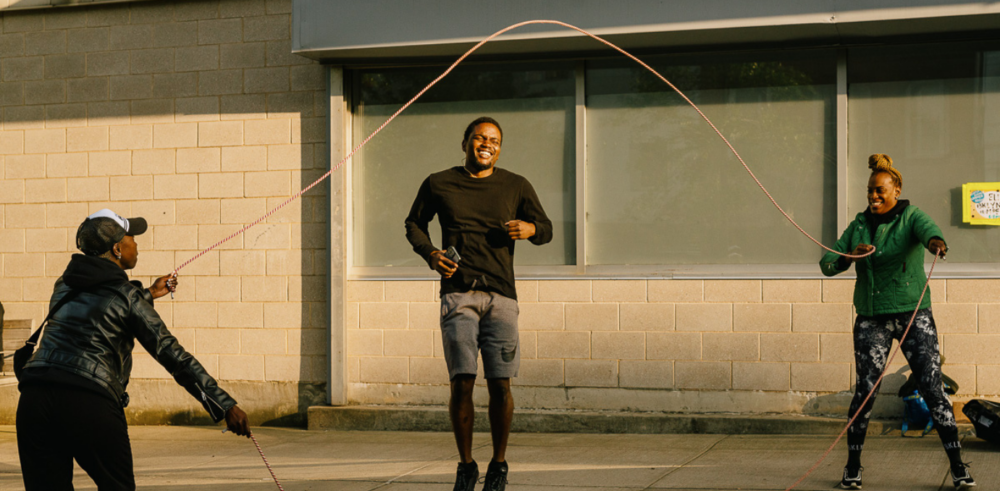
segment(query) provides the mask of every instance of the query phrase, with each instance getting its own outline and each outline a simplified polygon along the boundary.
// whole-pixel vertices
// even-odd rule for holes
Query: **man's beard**
[[[466,163],[469,168],[474,170],[477,172],[488,170],[494,167],[495,163],[491,162],[487,164],[481,164],[478,160],[474,159],[468,160],[467,158]]]

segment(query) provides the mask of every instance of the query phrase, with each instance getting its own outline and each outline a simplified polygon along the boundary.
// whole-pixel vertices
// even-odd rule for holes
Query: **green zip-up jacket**
[[[854,294],[854,304],[858,314],[868,316],[914,311],[927,278],[924,271],[924,250],[932,238],[944,238],[941,230],[927,214],[915,206],[906,206],[888,222],[873,229],[871,217],[864,212],[858,214],[833,247],[837,251],[849,253],[862,243],[876,246],[876,251],[873,255],[855,261],[857,277]],[[819,262],[825,276],[834,276],[850,268],[849,264],[845,265],[838,255],[828,251]],[[920,305],[921,309],[931,307],[931,297],[929,289]]]

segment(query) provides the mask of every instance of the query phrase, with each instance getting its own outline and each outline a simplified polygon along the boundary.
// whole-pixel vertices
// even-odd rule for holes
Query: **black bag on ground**
[[[964,414],[968,417],[974,426],[977,437],[995,444],[1000,445],[1000,404],[985,400],[974,399],[965,404],[962,410]]]
[[[77,290],[72,290],[63,296],[55,306],[50,311],[39,327],[26,342],[25,345],[15,351],[13,355],[13,366],[16,378],[20,380],[23,369],[33,354],[35,346],[36,345],[43,328],[57,310],[74,297],[76,296]]]

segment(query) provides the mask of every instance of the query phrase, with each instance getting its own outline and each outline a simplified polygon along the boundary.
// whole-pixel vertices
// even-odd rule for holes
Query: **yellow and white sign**
[[[991,183],[968,183],[963,185],[963,222],[975,225],[1000,225],[1000,181]]]

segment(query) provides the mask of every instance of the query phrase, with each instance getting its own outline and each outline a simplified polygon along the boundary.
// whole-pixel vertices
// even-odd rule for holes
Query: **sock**
[[[848,460],[846,467],[853,473],[860,469],[861,465],[861,454],[863,449],[863,445],[849,445]]]

